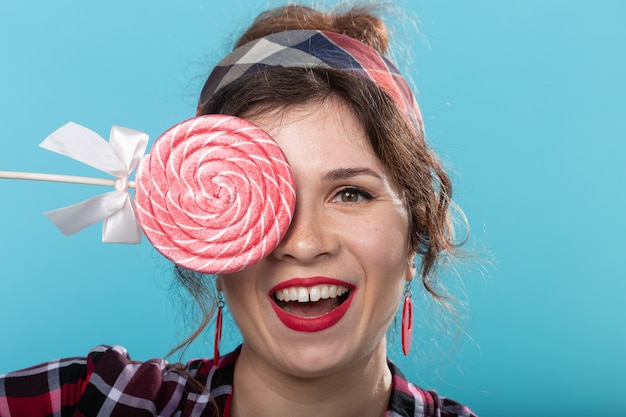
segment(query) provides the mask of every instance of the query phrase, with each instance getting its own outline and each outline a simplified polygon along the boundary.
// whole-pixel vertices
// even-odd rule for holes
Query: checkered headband
[[[202,90],[199,103],[204,103],[218,90],[245,75],[264,71],[278,67],[289,67],[310,68],[321,67],[352,71],[360,76],[373,82],[389,95],[406,115],[419,132],[423,132],[423,123],[420,111],[413,94],[406,80],[388,59],[371,47],[351,37],[331,32],[311,30],[292,30],[272,34],[252,41],[236,49],[221,61],[217,65],[209,76]]]

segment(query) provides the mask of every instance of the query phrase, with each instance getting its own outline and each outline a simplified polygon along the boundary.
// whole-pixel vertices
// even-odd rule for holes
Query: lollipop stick
[[[0,171],[0,178],[43,181],[57,182],[81,184],[108,186],[114,187],[116,183],[116,179],[109,179],[75,176],[38,173],[26,172],[4,171]],[[128,181],[128,188],[134,188],[136,182],[132,181]]]

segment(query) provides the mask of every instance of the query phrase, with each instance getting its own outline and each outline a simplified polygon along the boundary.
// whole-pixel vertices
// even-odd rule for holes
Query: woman
[[[236,352],[178,366],[155,360],[142,363],[131,362],[123,348],[96,347],[87,358],[68,359],[9,374],[0,379],[0,416],[52,415],[269,416],[473,416],[467,408],[410,384],[387,358],[386,334],[404,295],[403,348],[407,353],[410,347],[411,316],[410,283],[416,275],[433,297],[440,297],[434,275],[439,258],[455,249],[450,214],[451,185],[446,172],[424,141],[422,120],[408,85],[394,67],[383,58],[388,42],[384,24],[366,9],[356,9],[344,14],[324,14],[305,7],[289,6],[262,13],[238,42],[235,50],[214,69],[203,88],[197,115],[228,114],[250,121],[268,133],[282,149],[293,171],[296,194],[295,210],[289,229],[273,251],[259,261],[240,270],[211,277],[176,266],[177,277],[207,312],[201,331],[217,309],[220,323],[224,297],[244,339]],[[214,287],[218,290],[218,306],[205,302]]]

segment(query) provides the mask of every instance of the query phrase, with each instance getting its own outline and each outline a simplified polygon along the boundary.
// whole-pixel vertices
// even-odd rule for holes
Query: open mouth
[[[350,296],[351,290],[348,286],[327,284],[305,287],[289,287],[280,289],[272,294],[272,298],[275,304],[283,311],[291,315],[302,318],[313,318],[325,315],[339,308]]]

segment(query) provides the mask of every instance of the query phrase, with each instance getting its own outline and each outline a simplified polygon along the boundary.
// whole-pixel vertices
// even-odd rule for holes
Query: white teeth
[[[329,288],[327,285],[323,285],[322,287],[321,285],[321,295],[320,295],[322,299],[328,299],[329,297]]]
[[[309,293],[306,288],[299,288],[298,293],[298,302],[308,302],[309,300]]]
[[[291,287],[280,290],[275,293],[276,300],[287,302],[291,301],[306,302],[315,302],[321,299],[335,298],[349,292],[349,288],[345,286],[331,285],[326,284],[310,287]]]
[[[311,302],[315,302],[320,300],[319,299],[321,298],[321,291],[319,287],[314,287],[310,289],[309,296]]]
[[[338,289],[336,286],[330,286],[329,289],[329,298],[335,298],[337,297],[337,293]]]

